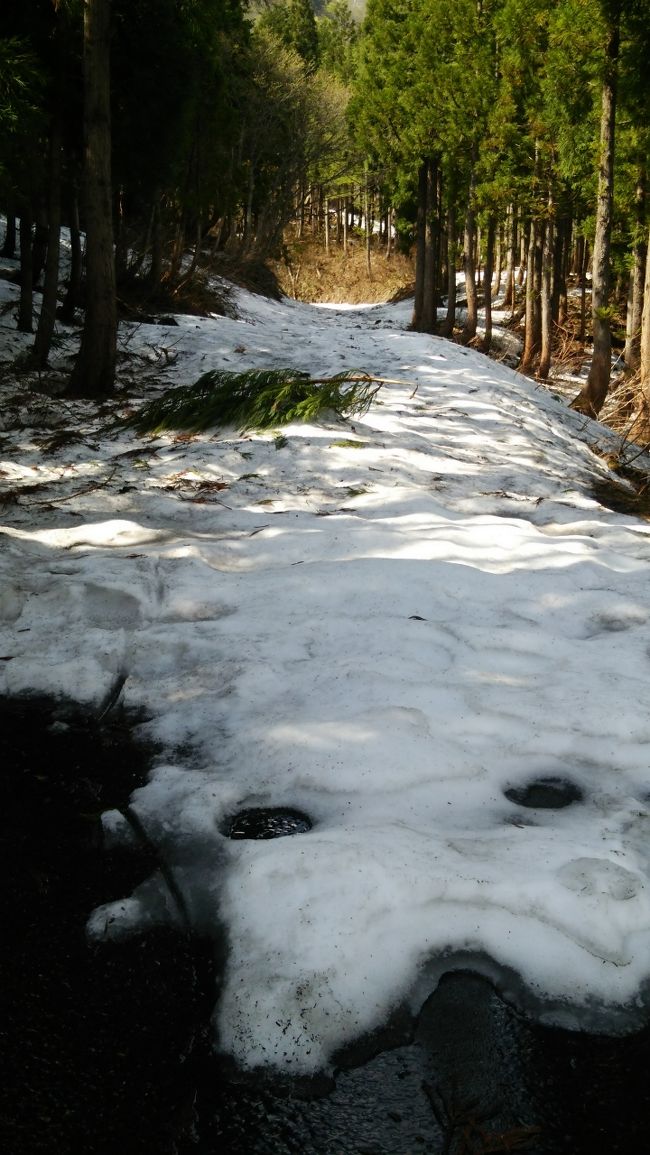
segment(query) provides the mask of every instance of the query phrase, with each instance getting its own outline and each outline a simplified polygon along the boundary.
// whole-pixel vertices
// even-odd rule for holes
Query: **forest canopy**
[[[46,366],[56,314],[70,321],[83,304],[88,332],[72,382],[76,391],[98,396],[111,391],[114,367],[115,294],[135,285],[154,296],[174,289],[209,261],[263,262],[284,253],[288,234],[344,249],[355,229],[370,250],[380,245],[388,260],[398,246],[414,260],[414,328],[490,348],[492,300],[497,291],[523,333],[522,371],[545,377],[568,325],[572,293],[580,297],[579,339],[592,344],[590,378],[574,405],[592,416],[599,412],[610,388],[612,351],[619,355],[639,428],[646,428],[650,378],[650,292],[644,292],[648,246],[647,193],[650,87],[646,64],[650,47],[650,0],[525,0],[369,0],[363,18],[343,0],[311,6],[310,0],[183,0],[4,0],[0,17],[0,207],[7,217],[4,256],[21,255],[20,329],[33,330],[33,287],[43,281],[43,296],[33,352],[34,365]],[[68,228],[73,259],[65,287],[60,284],[59,235]],[[108,349],[100,375],[84,349]],[[462,315],[456,287],[458,271],[466,273]],[[478,305],[484,308],[483,332],[478,332]]]

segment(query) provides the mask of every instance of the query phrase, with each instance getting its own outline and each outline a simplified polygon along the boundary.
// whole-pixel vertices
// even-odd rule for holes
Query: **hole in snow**
[[[524,807],[534,809],[560,809],[568,806],[583,799],[583,793],[577,785],[567,780],[557,777],[544,777],[532,781],[524,785],[511,787],[504,791],[505,797],[510,801]]]
[[[269,839],[307,832],[313,827],[310,819],[300,811],[288,808],[249,808],[241,811],[226,821],[224,833],[232,839]]]

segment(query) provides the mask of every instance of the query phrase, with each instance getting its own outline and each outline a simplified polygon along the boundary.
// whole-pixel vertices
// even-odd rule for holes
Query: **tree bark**
[[[611,21],[609,29],[602,93],[598,195],[592,277],[592,308],[593,354],[587,383],[572,403],[572,409],[596,418],[606,400],[611,374],[611,333],[609,311],[610,281],[610,251],[613,204],[616,104],[620,34],[620,16],[617,10]]]
[[[70,196],[69,222],[70,244],[70,270],[66,293],[61,310],[61,319],[69,325],[73,322],[80,295],[83,262],[79,215],[78,190],[74,184]]]
[[[505,293],[503,303],[504,310],[509,308],[514,312],[515,300],[515,275],[518,244],[518,219],[517,206],[513,203],[508,210],[509,233],[508,240],[508,250],[505,279]]]
[[[428,161],[421,161],[418,172],[418,190],[416,228],[415,275],[414,305],[411,326],[415,331],[419,330],[422,319],[425,267],[425,234],[426,228]]]
[[[549,193],[548,207],[549,211],[545,226],[542,257],[541,294],[541,344],[538,375],[543,381],[547,378],[551,367],[552,355],[553,297],[554,238],[553,205],[552,198]]]
[[[526,303],[524,348],[520,368],[521,373],[532,373],[540,351],[541,339],[541,308],[540,304],[541,288],[541,254],[543,245],[542,222],[537,219],[530,222],[527,257],[526,276]]]
[[[644,283],[646,260],[646,241],[644,224],[645,218],[645,169],[639,175],[636,191],[635,202],[636,231],[633,247],[633,262],[630,274],[624,359],[627,369],[632,372],[638,369],[640,361],[640,338],[641,322],[644,299]]]
[[[19,226],[20,240],[20,295],[17,327],[19,331],[29,333],[33,332],[33,286],[32,263],[32,243],[33,219],[30,207],[25,207],[21,213]]]
[[[476,259],[475,255],[476,235],[476,225],[474,199],[475,189],[475,173],[474,169],[476,149],[474,145],[472,149],[471,169],[465,221],[463,260],[467,303],[466,308],[466,318],[461,335],[461,343],[468,344],[475,338],[478,320],[478,298],[476,282]]]
[[[484,301],[485,331],[482,346],[484,352],[489,353],[492,340],[492,300],[493,290],[492,286],[496,229],[496,221],[494,216],[489,216],[486,243],[486,257],[484,271]]]
[[[435,161],[429,158],[427,165],[425,233],[424,277],[422,315],[419,330],[425,332],[431,333],[435,330],[436,318],[436,250],[435,221],[436,203],[437,169]]]
[[[456,269],[458,252],[457,235],[457,225],[453,189],[449,188],[449,202],[447,212],[447,306],[446,316],[441,328],[441,334],[448,337],[453,337],[456,315],[456,298],[457,294]]]
[[[34,345],[29,361],[39,369],[46,368],[55,327],[58,292],[60,252],[62,148],[62,128],[59,109],[55,108],[53,116],[50,135],[49,152],[49,188],[47,252],[41,310]]]
[[[648,234],[646,248],[646,263],[639,353],[640,365],[640,384],[642,397],[641,418],[641,426],[647,440],[650,435],[650,236]]]
[[[112,219],[110,93],[110,0],[84,0],[84,125],[85,151],[84,155],[86,247],[86,310],[80,350],[69,384],[69,391],[74,395],[97,398],[110,394],[114,387],[116,357],[117,319]]]

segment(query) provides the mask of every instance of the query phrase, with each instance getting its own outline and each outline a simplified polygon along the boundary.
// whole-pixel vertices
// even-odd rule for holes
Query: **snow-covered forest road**
[[[327,1067],[338,1049],[384,1022],[397,1003],[418,1009],[444,970],[464,959],[493,975],[509,997],[549,1021],[617,1031],[643,1022],[650,963],[648,683],[650,671],[649,524],[603,507],[597,486],[616,481],[598,453],[618,443],[605,429],[576,415],[541,387],[475,352],[407,329],[409,304],[326,310],[286,301],[277,303],[235,290],[233,317],[176,317],[174,325],[121,326],[125,371],[136,377],[118,412],[155,391],[150,379],[187,385],[212,368],[297,367],[317,376],[358,368],[388,380],[365,416],[254,434],[224,428],[195,436],[100,434],[113,412],[25,392],[18,378],[4,377],[0,472],[3,489],[0,609],[1,692],[60,694],[100,712],[119,688],[124,705],[147,716],[141,732],[160,750],[149,782],[131,803],[179,886],[193,926],[228,941],[227,971],[215,1014],[216,1044],[244,1067],[267,1066],[304,1075]],[[117,936],[180,917],[164,879],[157,875],[124,900],[88,913],[93,937]],[[289,838],[229,838],[233,816],[259,807],[299,811],[312,827]],[[23,342],[6,310],[0,319],[4,367]],[[104,815],[108,838],[134,837],[122,814]],[[18,289],[2,281],[2,300],[9,303]],[[57,355],[63,364],[71,341],[64,333]]]

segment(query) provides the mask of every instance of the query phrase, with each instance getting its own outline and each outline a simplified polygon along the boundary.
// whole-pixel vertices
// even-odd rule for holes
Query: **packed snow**
[[[593,495],[594,483],[612,476],[598,451],[612,444],[613,434],[577,415],[537,384],[469,349],[407,330],[410,304],[332,309],[264,299],[238,289],[232,291],[233,316],[175,317],[175,325],[122,325],[119,343],[142,375],[128,395],[133,407],[166,384],[191,383],[209,368],[296,367],[318,376],[358,367],[386,380],[367,415],[259,434],[222,429],[195,436],[102,435],[94,406],[21,393],[21,380],[6,376],[0,478],[9,497],[2,510],[1,692],[61,694],[102,713],[114,696],[146,717],[140,732],[159,749],[149,782],[132,797],[132,806],[181,891],[193,927],[227,944],[225,974],[214,1014],[215,1045],[242,1066],[306,1075],[330,1068],[339,1049],[383,1025],[398,1005],[417,1011],[445,970],[467,964],[492,976],[506,996],[544,1021],[615,1033],[644,1020],[650,963],[648,713],[650,524],[603,508]],[[89,913],[88,934],[100,941],[183,919],[163,875],[155,874],[132,895]],[[228,838],[232,816],[259,807],[297,809],[312,821],[308,832],[265,840]],[[17,288],[3,280],[1,330],[4,369],[24,344],[11,315]],[[121,812],[104,815],[107,839],[135,838]],[[55,359],[64,364],[73,339],[63,330]],[[78,437],[46,445],[42,439],[72,428]]]

